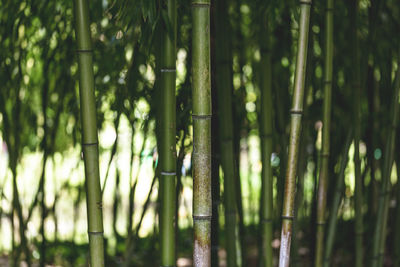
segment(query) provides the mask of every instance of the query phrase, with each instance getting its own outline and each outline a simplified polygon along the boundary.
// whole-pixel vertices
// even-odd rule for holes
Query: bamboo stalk
[[[315,266],[317,267],[321,267],[323,263],[323,255],[324,235],[326,218],[325,214],[326,212],[327,190],[329,181],[328,181],[330,146],[330,135],[331,107],[331,103],[333,56],[333,0],[327,0],[326,13],[326,26],[325,55],[325,66],[324,89],[323,118],[322,139],[322,149],[320,157],[321,167],[320,169],[317,202],[316,235]]]
[[[220,0],[216,2],[216,62],[217,66],[216,71],[216,77],[217,97],[219,112],[218,116],[219,124],[219,131],[221,158],[221,165],[223,170],[225,218],[225,230],[227,258],[227,265],[232,267],[237,266],[236,239],[237,225],[236,193],[235,188],[235,175],[233,133],[232,106],[232,90],[233,86],[232,82],[231,61],[230,32],[230,28],[227,11],[228,9],[226,1]]]
[[[175,232],[174,225],[175,221],[176,195],[176,101],[175,93],[176,89],[176,0],[168,0],[167,4],[168,22],[170,27],[165,26],[163,49],[160,71],[161,75],[161,85],[162,105],[160,134],[161,141],[160,148],[160,164],[161,168],[160,185],[161,206],[160,208],[161,266],[176,266],[175,239]],[[172,32],[167,32],[169,27]]]
[[[211,226],[212,209],[211,192],[211,119],[212,115],[211,98],[210,61],[210,0],[198,0],[192,2],[192,51],[193,55],[192,59],[193,109],[192,115],[193,123],[193,213],[194,235],[194,241],[193,262],[195,267],[206,267],[210,266]]]
[[[354,199],[355,207],[355,222],[354,226],[355,240],[355,267],[363,267],[363,216],[362,211],[363,197],[362,188],[363,186],[361,176],[361,165],[359,153],[359,149],[361,130],[361,117],[360,98],[361,96],[360,79],[359,58],[358,53],[358,40],[357,36],[358,24],[358,0],[354,0],[351,2],[350,9],[351,19],[353,27],[351,32],[352,36],[352,59],[354,63],[352,76],[353,84],[353,104],[354,142],[354,165],[355,187]]]
[[[221,159],[219,133],[219,116],[212,116],[211,135],[212,136],[211,143],[211,153],[212,157],[211,162],[211,179],[212,209],[211,232],[211,267],[219,267],[219,252],[220,244],[219,240],[220,234],[220,228],[219,211],[221,199],[220,180],[220,169]],[[211,73],[217,73],[216,54],[216,47],[215,43],[216,35],[215,25],[217,20],[215,4],[211,5],[210,15],[210,19],[212,27],[210,40],[211,48]],[[219,114],[217,100],[217,89],[215,75],[211,76],[212,110],[212,114]],[[187,59],[187,63],[192,62]]]
[[[298,152],[301,128],[301,121],[303,109],[304,86],[305,76],[305,71],[307,56],[308,36],[311,0],[300,0],[300,11],[299,36],[295,78],[292,107],[291,112],[291,124],[287,171],[286,172],[286,178],[284,200],[283,204],[281,242],[279,264],[280,267],[288,267],[290,262],[290,250],[292,231],[292,225],[294,214],[294,206]]]
[[[386,233],[386,226],[389,208],[390,188],[390,179],[394,156],[396,133],[399,117],[399,102],[400,80],[400,67],[398,67],[396,73],[394,88],[394,93],[391,105],[391,122],[386,141],[384,153],[384,165],[382,179],[382,183],[380,192],[376,224],[374,229],[372,258],[371,265],[373,267],[381,267],[383,263],[385,249]]]
[[[260,46],[261,54],[261,82],[260,86],[261,94],[261,114],[260,129],[261,147],[262,169],[262,182],[260,202],[260,224],[262,240],[262,244],[260,252],[262,266],[269,267],[273,267],[273,253],[272,249],[273,229],[273,179],[271,163],[273,125],[272,96],[272,74],[270,45],[271,35],[270,27],[268,22],[262,19],[263,31],[261,34]]]
[[[353,135],[352,130],[348,134],[346,140],[343,152],[341,159],[340,168],[339,172],[335,186],[333,199],[332,202],[332,206],[330,210],[330,215],[328,224],[328,228],[325,246],[324,255],[324,260],[323,267],[330,267],[330,260],[332,252],[336,231],[337,219],[337,215],[341,198],[343,194],[344,180],[345,170],[347,165],[348,159],[348,153],[352,139]]]
[[[103,231],[102,204],[100,182],[99,172],[98,141],[96,115],[96,109],[94,87],[94,81],[92,57],[92,47],[90,33],[88,0],[75,0],[75,17],[76,23],[75,27],[76,31],[77,46],[79,70],[80,75],[79,80],[80,102],[83,134],[82,135],[82,147],[85,166],[86,187],[87,195],[88,230],[90,254],[90,266],[95,267],[104,267],[104,244]]]

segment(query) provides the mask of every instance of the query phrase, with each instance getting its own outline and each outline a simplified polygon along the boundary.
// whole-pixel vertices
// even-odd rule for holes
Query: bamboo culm
[[[324,260],[323,267],[330,267],[330,259],[333,247],[334,240],[336,231],[337,219],[337,215],[341,198],[343,194],[344,180],[345,170],[347,165],[348,159],[349,150],[353,136],[353,132],[351,129],[346,139],[345,145],[341,159],[340,168],[339,172],[335,186],[333,199],[332,202],[332,206],[330,210],[330,215],[328,224],[328,228],[324,252]]]
[[[361,176],[361,165],[359,152],[359,148],[361,132],[361,117],[360,100],[361,96],[359,59],[358,50],[358,37],[357,39],[358,23],[358,0],[353,0],[350,4],[352,25],[353,25],[351,33],[352,35],[352,58],[354,65],[352,72],[353,90],[353,109],[354,137],[354,165],[355,187],[354,193],[355,213],[354,233],[355,235],[355,267],[363,267],[363,215],[362,211],[363,199],[362,187],[363,187]]]
[[[193,216],[194,238],[193,261],[194,267],[209,267],[211,264],[211,222],[212,210],[211,187],[211,119],[212,115],[211,96],[210,55],[210,0],[198,0],[192,2],[192,51],[193,55],[192,60],[192,81],[193,87],[192,91],[193,103],[192,120],[193,118]]]
[[[273,230],[273,179],[271,163],[273,122],[272,105],[272,72],[271,65],[270,42],[270,37],[271,33],[269,23],[263,20],[261,25],[265,25],[261,34],[260,46],[261,54],[261,82],[260,86],[261,92],[261,117],[260,126],[261,148],[262,167],[261,182],[261,201],[260,205],[261,209],[260,214],[260,231],[262,240],[261,244],[260,259],[262,266],[269,267],[273,267],[273,252],[272,248]]]
[[[231,61],[231,49],[229,40],[230,32],[229,17],[227,13],[228,9],[226,0],[220,0],[216,2],[216,65],[217,63],[216,74],[217,99],[219,112],[218,116],[219,122],[219,128],[221,161],[221,165],[223,170],[225,218],[225,222],[227,261],[227,265],[232,267],[237,266],[236,244],[237,222],[236,196],[235,183],[236,178],[235,175],[234,154],[233,133],[232,110],[232,92],[233,86],[232,82]]]
[[[331,107],[331,103],[333,56],[333,0],[328,0],[326,8],[326,26],[325,55],[325,66],[324,89],[323,116],[322,141],[322,150],[320,156],[320,160],[321,164],[319,178],[317,201],[316,235],[315,262],[315,267],[321,267],[323,263],[323,252],[326,209],[328,182],[330,146],[330,135]]]
[[[311,0],[302,0],[300,3],[300,11],[299,36],[297,56],[295,78],[294,83],[293,100],[291,112],[291,123],[289,144],[288,163],[286,172],[286,176],[283,207],[282,218],[282,224],[281,241],[279,261],[279,267],[288,267],[290,262],[290,251],[292,232],[292,224],[294,216],[294,205],[296,181],[296,175],[298,156],[299,143],[301,130],[301,122],[303,110],[304,86],[307,55],[309,24]]]
[[[396,134],[396,130],[399,118],[399,102],[400,80],[400,69],[398,66],[396,73],[394,88],[393,102],[391,104],[391,122],[386,141],[384,155],[384,164],[381,188],[379,197],[379,201],[377,215],[377,219],[374,232],[373,241],[373,246],[371,266],[374,267],[381,267],[383,263],[385,249],[386,233],[386,226],[389,209],[390,185],[390,177],[394,159],[394,155]]]
[[[76,32],[79,72],[79,85],[81,116],[83,133],[82,138],[82,146],[85,169],[87,200],[88,228],[90,255],[90,266],[95,267],[104,267],[104,245],[103,230],[102,209],[101,190],[100,186],[99,167],[98,142],[96,115],[96,109],[94,87],[94,81],[92,57],[92,47],[90,34],[89,9],[87,0],[75,0],[75,8]]]
[[[162,109],[159,122],[161,124],[160,131],[160,162],[161,168],[160,187],[161,205],[160,210],[161,262],[161,266],[176,266],[175,237],[175,230],[174,226],[175,222],[176,196],[176,97],[175,93],[176,89],[176,0],[167,0],[167,4],[168,22],[164,23],[169,23],[173,32],[171,33],[167,32],[168,27],[164,26],[164,38],[160,72],[161,82],[160,86],[162,99],[161,105]]]

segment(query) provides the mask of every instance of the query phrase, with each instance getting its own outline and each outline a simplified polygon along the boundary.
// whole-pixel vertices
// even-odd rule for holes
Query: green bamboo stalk
[[[327,197],[329,164],[330,146],[330,131],[331,111],[332,79],[333,57],[333,0],[327,0],[326,13],[326,19],[325,62],[324,92],[323,115],[322,142],[322,150],[320,156],[321,167],[320,169],[318,190],[317,203],[316,236],[315,261],[315,267],[321,267],[323,263],[323,256],[324,234],[326,218],[326,201]]]
[[[295,208],[292,231],[292,236],[294,236],[292,243],[290,265],[294,267],[301,266],[302,260],[299,254],[300,240],[296,236],[300,228],[299,222],[300,212],[302,211],[303,219],[306,215],[304,204],[304,180],[307,169],[308,157],[307,147],[309,143],[310,129],[310,119],[308,114],[309,109],[307,105],[307,96],[310,89],[311,81],[314,74],[313,63],[313,53],[307,53],[307,60],[305,84],[303,103],[304,107],[302,128],[301,133],[300,147],[298,167],[297,172],[297,184],[295,200]],[[309,34],[308,49],[310,52],[313,48],[313,33],[311,30]],[[310,18],[310,29],[311,27],[313,14],[311,9]]]
[[[88,0],[75,0],[75,14],[76,26],[75,24],[79,70],[79,84],[80,98],[81,116],[83,133],[82,136],[82,147],[85,166],[86,187],[87,197],[88,228],[90,255],[90,266],[95,267],[104,267],[104,244],[103,231],[102,204],[100,183],[99,170],[98,142],[94,85],[94,79],[92,57],[92,47],[90,34],[89,13]]]
[[[354,134],[354,164],[355,186],[354,200],[355,206],[355,227],[354,231],[355,235],[355,267],[363,267],[363,216],[362,211],[363,197],[362,188],[363,186],[361,176],[361,165],[359,153],[359,149],[361,130],[361,116],[360,99],[361,95],[360,80],[359,55],[358,54],[358,40],[357,36],[358,24],[358,0],[353,0],[350,5],[350,9],[351,19],[353,27],[351,32],[352,36],[352,60],[354,64],[352,76],[353,84],[353,98],[354,108],[353,112]]]
[[[221,165],[223,170],[224,184],[225,227],[227,259],[227,265],[232,267],[237,266],[236,239],[237,223],[236,195],[235,186],[235,175],[233,133],[232,110],[232,90],[233,86],[232,82],[231,61],[230,32],[230,27],[227,12],[228,8],[225,0],[220,0],[216,2],[216,52],[215,54],[217,67],[216,72],[217,103],[219,110],[218,118],[219,120],[219,131],[221,158]]]
[[[396,73],[394,89],[393,101],[391,105],[391,124],[388,133],[385,146],[384,163],[381,188],[380,192],[376,224],[374,229],[372,258],[371,265],[373,267],[381,267],[383,263],[385,249],[386,233],[386,226],[389,208],[390,188],[390,179],[394,156],[396,132],[399,118],[399,102],[400,80],[400,69],[398,66]]]
[[[193,212],[194,234],[194,241],[193,262],[195,267],[206,267],[210,266],[211,224],[212,211],[211,190],[211,119],[212,116],[211,97],[210,62],[210,0],[197,0],[192,2],[192,47],[193,55],[192,59],[193,105],[192,120],[193,118]]]
[[[211,142],[211,154],[213,155],[211,160],[211,179],[212,209],[211,232],[211,267],[219,267],[219,252],[220,244],[219,240],[220,234],[220,228],[219,211],[221,199],[220,180],[220,169],[221,159],[219,133],[219,123],[218,116],[214,116],[212,119],[211,134],[212,137]],[[217,89],[215,75],[211,78],[212,106],[212,114],[219,114],[217,102]],[[216,73],[217,68],[215,52],[216,52],[215,41],[211,41],[211,72]],[[214,3],[211,7],[211,23],[213,27],[211,29],[211,40],[215,40],[216,36],[215,30],[216,18],[215,14],[216,10]],[[187,63],[192,62],[187,59]]]
[[[272,101],[272,74],[270,44],[271,34],[269,22],[265,21],[264,14],[262,17],[262,24],[263,26],[260,40],[261,60],[261,81],[260,85],[261,95],[261,114],[260,129],[261,147],[262,169],[262,182],[260,202],[260,223],[262,240],[262,244],[260,253],[262,266],[269,267],[273,267],[273,253],[272,249],[273,229],[273,179],[271,163],[272,145],[273,120]]]
[[[174,227],[175,219],[176,197],[176,98],[175,94],[176,88],[176,0],[166,0],[167,6],[168,19],[165,23],[170,23],[169,28],[166,24],[164,35],[163,50],[160,69],[161,83],[162,108],[160,124],[160,136],[161,140],[160,149],[160,165],[161,169],[160,184],[160,197],[161,195],[160,219],[161,266],[176,266],[175,239],[175,231]]]
[[[283,204],[281,242],[279,264],[280,267],[288,267],[290,262],[290,250],[292,231],[292,224],[294,216],[294,206],[298,152],[301,129],[301,121],[303,110],[304,84],[305,78],[305,71],[307,56],[308,36],[311,0],[300,0],[300,7],[299,37],[298,46],[296,68],[292,107],[291,112],[291,124],[287,171],[286,172],[286,178],[284,200]]]
[[[347,165],[348,159],[348,153],[352,139],[353,135],[352,130],[348,134],[346,140],[342,156],[341,157],[340,169],[335,186],[333,199],[332,200],[332,206],[330,210],[330,215],[328,225],[327,235],[326,240],[324,254],[324,260],[323,267],[330,267],[330,260],[332,252],[336,231],[337,219],[337,215],[339,207],[340,201],[342,199],[344,184],[344,180],[345,170]]]

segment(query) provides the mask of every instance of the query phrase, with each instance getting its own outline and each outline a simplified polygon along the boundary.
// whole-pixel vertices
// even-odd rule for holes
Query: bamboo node
[[[102,231],[88,231],[88,234],[91,235],[102,235],[105,233]]]
[[[176,72],[176,68],[163,68],[160,70],[161,73],[166,72],[164,73],[172,72]]]
[[[192,114],[192,119],[195,120],[202,120],[211,119],[212,117],[212,115],[198,115]]]
[[[172,172],[162,171],[161,172],[160,171],[161,175],[166,176],[176,176],[176,172]]]
[[[304,0],[300,0],[300,4],[311,5],[312,3],[312,1],[310,0],[311,1]]]
[[[295,114],[302,115],[303,114],[303,110],[301,110],[291,109],[290,112],[291,114]]]
[[[285,219],[288,220],[293,220],[294,218],[294,216],[288,216],[282,215],[281,218],[285,220]]]
[[[98,145],[98,142],[95,142],[91,143],[83,143],[82,146],[94,146]]]
[[[91,53],[94,51],[91,49],[77,49],[76,52],[79,53]]]
[[[210,4],[211,6],[210,2],[192,2],[192,7],[197,7],[210,8]]]
[[[205,220],[211,220],[212,216],[210,215],[194,215],[192,216],[194,221]]]

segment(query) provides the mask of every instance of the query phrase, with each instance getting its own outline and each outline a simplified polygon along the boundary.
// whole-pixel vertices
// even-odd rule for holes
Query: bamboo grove
[[[153,0],[141,1],[87,0],[59,1],[3,1],[0,6],[0,266],[164,266],[240,267],[337,266],[400,267],[400,158],[399,154],[400,52],[400,8],[396,0],[313,0],[266,1],[256,0]]]

